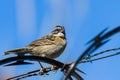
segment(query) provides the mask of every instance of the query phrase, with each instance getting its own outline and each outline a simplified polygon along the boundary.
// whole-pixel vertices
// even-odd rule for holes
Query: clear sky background
[[[110,30],[118,26],[120,26],[120,0],[0,0],[0,47],[0,59],[3,59],[14,55],[3,56],[4,52],[4,51],[25,46],[34,40],[39,38],[50,33],[53,28],[57,25],[61,25],[65,26],[67,38],[68,43],[66,49],[62,55],[58,58],[56,59],[58,60],[65,63],[73,61],[77,59],[78,57],[87,47],[88,46],[84,44],[88,41],[105,28],[109,26],[109,31]],[[87,75],[79,74],[86,80],[116,80],[120,79],[119,76],[120,72],[119,67],[120,69],[120,56],[117,56],[94,62],[92,64],[90,63],[80,65],[79,68],[80,68],[87,73]],[[21,74],[27,71],[31,71],[37,69],[39,69],[39,65],[37,62],[33,65],[18,66],[10,67],[6,67],[0,66],[0,78],[1,78],[9,77]],[[99,52],[104,50],[113,48],[120,47],[120,34],[116,34],[118,35],[113,36],[110,42],[109,42],[98,50],[95,52]],[[55,73],[51,73],[49,76],[43,77],[40,76],[27,78],[22,80],[60,80],[63,75],[59,72]]]

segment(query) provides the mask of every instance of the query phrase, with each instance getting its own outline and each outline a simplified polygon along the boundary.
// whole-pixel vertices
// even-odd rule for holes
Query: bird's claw
[[[54,65],[53,66],[52,64],[51,69],[53,72],[57,72],[58,68],[58,66]]]
[[[44,76],[48,75],[47,72],[46,68],[41,68],[39,73],[40,75],[44,75]]]

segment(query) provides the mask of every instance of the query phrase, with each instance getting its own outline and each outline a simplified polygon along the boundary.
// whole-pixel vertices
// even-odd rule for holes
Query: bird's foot
[[[49,75],[47,73],[47,69],[45,68],[40,68],[40,72],[38,73],[41,75],[45,75],[43,76]]]
[[[58,66],[54,65],[51,66],[51,71],[56,72],[58,72],[56,71],[60,68]]]

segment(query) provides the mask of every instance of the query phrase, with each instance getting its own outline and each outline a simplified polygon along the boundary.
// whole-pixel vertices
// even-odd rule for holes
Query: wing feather
[[[41,46],[48,45],[55,44],[55,40],[54,42],[55,37],[51,35],[46,35],[48,36],[45,36],[40,39],[34,41],[27,46]]]

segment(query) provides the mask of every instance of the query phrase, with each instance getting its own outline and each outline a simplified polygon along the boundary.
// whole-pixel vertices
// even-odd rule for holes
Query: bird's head
[[[63,26],[56,26],[52,32],[53,35],[56,36],[65,37],[65,30]]]

